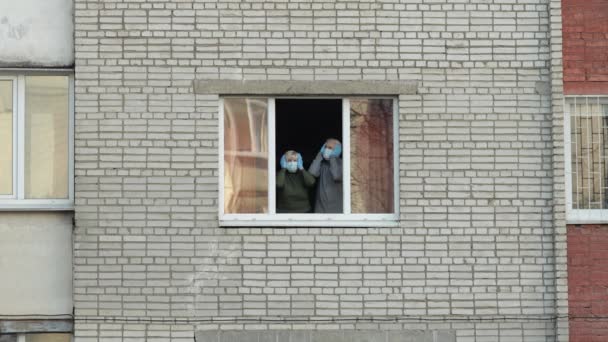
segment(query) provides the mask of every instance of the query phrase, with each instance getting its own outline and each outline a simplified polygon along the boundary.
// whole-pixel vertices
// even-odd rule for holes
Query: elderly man
[[[343,213],[342,173],[341,144],[337,139],[330,138],[325,143],[310,166],[309,171],[314,177],[318,178],[317,184],[317,188],[314,211],[316,213]]]

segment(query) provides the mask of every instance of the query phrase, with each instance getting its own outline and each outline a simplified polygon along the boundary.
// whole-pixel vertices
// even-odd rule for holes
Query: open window
[[[353,98],[282,98],[251,97],[223,97],[220,102],[220,119],[222,134],[220,141],[220,225],[227,226],[390,226],[398,224],[398,180],[396,138],[396,99],[387,97]]]
[[[70,75],[61,73],[31,73],[16,75],[0,75],[0,210],[66,210],[73,209],[73,80]]]
[[[564,122],[565,134],[565,149],[566,199],[567,219],[569,223],[608,223],[608,96],[568,96],[565,101],[565,118]]]

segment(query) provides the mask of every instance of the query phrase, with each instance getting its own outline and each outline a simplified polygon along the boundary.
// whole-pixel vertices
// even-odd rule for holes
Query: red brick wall
[[[564,84],[564,93],[568,95],[583,94],[608,94],[608,0],[562,0],[563,32]]]
[[[570,328],[570,342],[608,342],[608,225],[569,225],[567,241],[568,249],[568,281]]]

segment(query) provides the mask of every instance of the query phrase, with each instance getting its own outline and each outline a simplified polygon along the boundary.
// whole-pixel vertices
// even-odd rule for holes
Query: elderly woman
[[[309,188],[313,187],[316,180],[310,173],[303,168],[303,161],[301,155],[293,150],[285,152],[280,161],[281,169],[278,173],[276,178],[277,196],[277,203],[276,207],[278,213],[306,213],[311,212],[311,204],[309,196]]]
[[[343,213],[342,172],[341,145],[337,139],[330,138],[325,143],[310,166],[309,171],[314,177],[318,178],[314,212],[317,213]]]

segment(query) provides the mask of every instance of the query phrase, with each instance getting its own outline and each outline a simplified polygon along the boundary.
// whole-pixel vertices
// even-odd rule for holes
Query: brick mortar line
[[[389,316],[379,317],[349,317],[321,318],[315,319],[314,317],[294,318],[267,317],[253,318],[238,317],[214,318],[171,318],[139,317],[135,318],[123,317],[94,316],[86,317],[74,317],[75,322],[131,323],[170,323],[179,324],[202,323],[317,323],[366,322],[379,323],[402,322],[428,322],[432,323],[451,322],[517,322],[554,321],[560,318],[568,318],[555,315],[528,315],[506,316],[496,316],[480,315],[478,316],[397,316],[393,317]],[[608,319],[608,317],[597,317],[603,319]],[[576,317],[586,319],[591,317]]]

